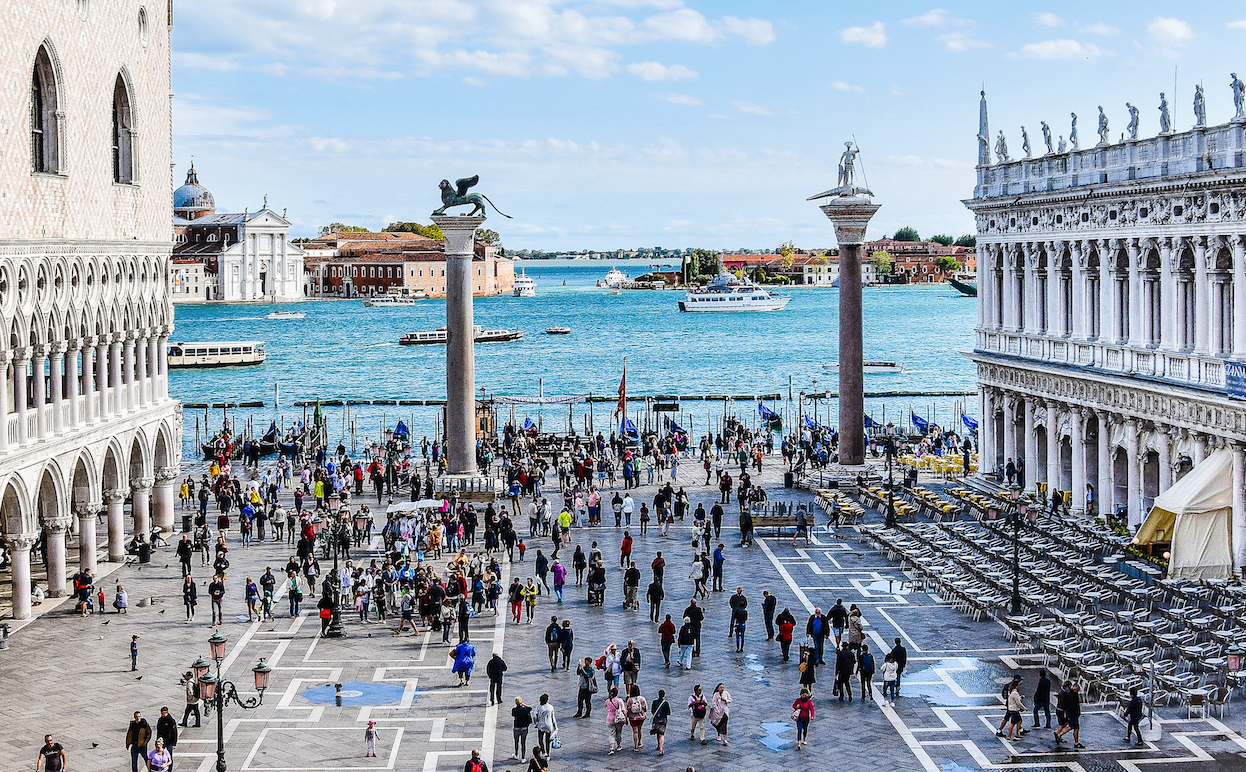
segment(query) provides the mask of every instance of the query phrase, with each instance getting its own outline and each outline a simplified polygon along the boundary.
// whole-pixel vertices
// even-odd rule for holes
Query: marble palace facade
[[[1026,488],[1045,482],[1069,493],[1073,509],[1082,511],[1088,484],[1102,508],[1125,508],[1131,526],[1141,524],[1154,498],[1215,448],[1229,447],[1233,455],[1233,548],[1239,566],[1246,548],[1246,400],[1229,372],[1246,360],[1246,120],[1110,143],[1103,123],[1098,146],[1022,159],[991,158],[983,97],[976,193],[966,203],[976,217],[978,245],[978,319],[972,359],[977,365],[981,405],[980,440],[983,470],[998,469],[1009,459],[1024,460]]]
[[[14,0],[0,6],[0,94],[0,298],[0,520],[12,578],[12,616],[29,617],[32,546],[46,543],[49,596],[66,593],[68,546],[77,543],[78,565],[93,569],[99,556],[124,561],[127,530],[145,535],[154,524],[172,529],[180,462],[181,416],[179,405],[168,396],[165,347],[174,326],[168,287],[172,246],[170,67],[171,4],[165,0],[119,0],[112,2]],[[107,528],[97,536],[97,521]]]

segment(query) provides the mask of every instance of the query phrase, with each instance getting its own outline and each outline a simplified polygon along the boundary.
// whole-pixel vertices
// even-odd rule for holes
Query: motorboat
[[[567,327],[550,327],[545,330],[546,335],[565,335],[571,333],[571,328]]]
[[[949,277],[948,282],[951,286],[967,297],[977,297],[977,286],[976,277],[971,275],[958,275]]]
[[[627,274],[617,269],[617,267],[612,267],[610,271],[606,274],[604,278],[598,282],[598,287],[614,288],[618,287],[629,279]]]
[[[197,368],[260,365],[267,359],[263,341],[205,341],[203,342],[171,342],[168,346],[167,363],[170,368]]]
[[[393,308],[414,306],[418,300],[428,299],[426,291],[405,287],[391,288],[386,294],[366,300],[363,303],[365,307],[376,308]]]
[[[524,334],[523,330],[494,329],[489,331],[477,325],[474,329],[474,343],[495,343],[516,341],[522,339]],[[398,341],[400,345],[412,345],[445,344],[448,339],[447,329],[443,327],[436,330],[411,333],[402,336]]]
[[[274,311],[266,316],[265,318],[271,320],[288,320],[301,319],[305,318],[306,314],[302,312],[290,311]]]
[[[879,360],[865,360],[862,364],[862,372],[866,374],[889,374],[902,373],[904,369],[903,362]],[[838,372],[839,366],[837,362],[829,362],[822,365],[824,371],[829,372]]]
[[[515,277],[513,285],[513,296],[527,298],[535,297],[537,284],[533,278],[526,276],[526,269],[521,271],[520,275]]]
[[[791,296],[772,295],[764,288],[745,278],[740,278],[728,273],[723,273],[711,280],[704,289],[692,290],[686,293],[685,299],[679,302],[679,310],[687,312],[722,312],[775,311],[783,309],[791,300]]]

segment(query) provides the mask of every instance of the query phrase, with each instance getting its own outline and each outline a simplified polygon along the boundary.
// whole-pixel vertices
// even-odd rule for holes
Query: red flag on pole
[[[626,396],[627,392],[626,381],[626,357],[623,358],[623,370],[621,380],[618,389],[618,403],[613,415],[626,417]]]

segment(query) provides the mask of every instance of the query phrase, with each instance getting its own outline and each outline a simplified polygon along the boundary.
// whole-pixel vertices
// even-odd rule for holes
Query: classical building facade
[[[1226,372],[1246,358],[1246,121],[1111,143],[1103,125],[1103,141],[1093,147],[1017,160],[991,157],[983,97],[976,193],[966,203],[977,219],[979,319],[972,358],[978,368],[983,468],[1000,467],[1007,459],[1024,460],[1027,488],[1041,481],[1070,492],[1074,509],[1082,509],[1088,484],[1103,507],[1126,508],[1130,525],[1141,524],[1154,498],[1215,448],[1230,447],[1233,457],[1233,548],[1240,566],[1246,544],[1246,396],[1226,379]]]
[[[445,242],[405,232],[358,233],[343,232],[327,234],[302,244],[307,272],[307,293],[311,296],[349,298],[385,295],[391,287],[422,291],[430,297],[444,297],[446,293]],[[493,247],[477,240],[473,262],[472,291],[477,297],[511,294],[514,282],[514,260],[498,255]]]
[[[70,545],[77,544],[77,565],[94,569],[99,545],[113,561],[125,559],[127,502],[136,533],[148,534],[152,521],[172,529],[180,456],[180,406],[168,397],[165,346],[174,325],[168,289],[171,250],[170,7],[160,0],[150,4],[15,1],[0,6],[4,38],[0,50],[0,176],[0,363],[0,525],[11,562],[12,616],[21,619],[31,614],[31,548],[44,538],[47,552],[47,591],[51,597],[65,594]],[[106,544],[97,542],[97,516],[106,513]]]

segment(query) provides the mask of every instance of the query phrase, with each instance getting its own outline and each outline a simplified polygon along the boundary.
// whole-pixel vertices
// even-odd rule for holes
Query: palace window
[[[114,183],[131,184],[134,180],[134,169],[131,100],[123,77],[119,74],[115,83],[112,108],[112,154]]]
[[[32,171],[39,173],[56,173],[60,171],[59,154],[59,135],[57,121],[59,98],[55,76],[50,57],[45,47],[39,47],[32,75],[30,108],[31,152]]]

